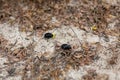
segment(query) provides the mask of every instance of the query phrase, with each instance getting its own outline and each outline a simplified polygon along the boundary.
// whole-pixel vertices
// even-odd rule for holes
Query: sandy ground
[[[35,53],[34,57],[36,55],[40,57],[42,55],[46,52],[48,52],[49,53],[45,56],[48,58],[52,56],[55,50],[55,43],[61,44],[66,43],[68,43],[72,45],[73,46],[75,45],[80,46],[79,41],[82,43],[86,42],[90,44],[93,44],[99,42],[101,45],[103,47],[99,49],[101,50],[98,50],[97,54],[99,54],[100,59],[96,61],[88,66],[81,66],[79,70],[75,70],[71,69],[64,75],[69,76],[67,77],[72,79],[71,80],[81,80],[83,75],[87,74],[87,70],[89,70],[91,69],[96,71],[101,76],[105,76],[105,77],[106,79],[98,79],[100,80],[120,80],[120,73],[119,69],[120,69],[119,59],[120,55],[119,56],[120,51],[119,48],[117,54],[116,52],[118,59],[117,64],[116,64],[112,66],[108,65],[107,60],[112,57],[113,53],[114,54],[112,50],[109,49],[109,45],[113,45],[110,47],[114,47],[117,44],[118,40],[116,36],[108,36],[110,37],[110,41],[109,42],[105,42],[103,39],[96,35],[95,35],[92,33],[91,32],[87,33],[83,30],[81,30],[76,27],[72,26],[68,27],[64,26],[61,26],[61,28],[57,28],[46,32],[51,32],[57,35],[56,36],[54,39],[51,39],[47,41],[42,37],[44,36],[38,37],[35,35],[31,37],[27,37],[27,34],[23,32],[19,32],[18,28],[16,27],[17,25],[9,27],[11,25],[7,24],[1,24],[0,27],[0,34],[5,37],[4,38],[8,40],[10,42],[7,44],[12,44],[16,43],[16,45],[10,49],[13,50],[14,50],[22,46],[26,47],[31,43],[34,41],[36,44],[34,48]],[[9,60],[5,57],[0,57],[0,68],[2,68],[6,66],[3,64]],[[9,75],[8,74],[3,68],[0,75],[2,77]],[[6,79],[5,80],[20,80],[22,79],[18,79],[21,76],[18,76],[17,79],[16,78],[17,77],[13,77],[10,79],[10,77],[9,77]],[[79,48],[75,49],[73,50],[76,50],[81,49]],[[29,40],[26,40],[26,38],[29,38]],[[73,29],[75,32],[75,33],[72,31]],[[107,79],[106,77],[109,77],[109,79]],[[105,78],[103,77],[101,77],[101,78]],[[78,37],[75,36],[77,35]],[[16,42],[17,39],[17,44]],[[95,46],[97,45],[92,45]],[[67,79],[69,80],[71,79]]]
[[[95,57],[95,60],[91,63],[88,65],[80,65],[78,69],[74,69],[71,67],[66,71],[63,74],[64,79],[61,78],[60,80],[120,80],[120,47],[118,34],[112,35],[113,34],[108,34],[107,41],[105,37],[94,34],[91,28],[89,28],[88,32],[73,25],[69,25],[69,26],[62,25],[58,28],[56,28],[42,32],[39,32],[39,34],[35,32],[21,32],[19,29],[19,25],[17,24],[11,25],[7,23],[3,23],[5,24],[0,24],[0,37],[2,38],[4,46],[0,47],[0,80],[22,80],[23,78],[24,69],[26,64],[25,62],[28,59],[28,62],[32,61],[31,60],[27,58],[21,60],[21,55],[17,55],[20,56],[20,59],[17,59],[17,57],[14,57],[12,53],[19,53],[17,49],[23,47],[26,49],[28,49],[31,44],[34,44],[32,48],[30,48],[30,50],[26,51],[29,53],[28,56],[30,55],[31,58],[37,56],[40,58],[43,55],[48,59],[52,58],[55,54],[56,48],[56,44],[59,48],[59,46],[65,43],[67,43],[71,45],[72,47],[72,51],[74,52],[79,50],[83,50],[82,49],[81,43],[82,45],[83,43],[84,47],[91,47],[93,51],[96,50],[97,57]],[[50,32],[54,34],[55,34],[55,38],[54,38],[47,40],[43,37],[45,33]],[[117,28],[115,26],[115,25],[117,22],[118,21],[114,21],[108,25],[110,30]],[[24,74],[27,74],[27,77],[31,77],[32,73],[29,71],[28,71]],[[54,16],[51,21],[52,23],[57,22],[57,20]],[[109,4],[113,5],[117,4],[117,0],[112,2],[112,4],[108,2]],[[44,80],[42,79],[36,78],[38,79],[31,78],[31,80]],[[8,50],[4,51],[3,52],[5,46],[5,49],[7,46]],[[56,79],[43,79],[46,80],[58,80]],[[10,49],[11,53],[10,56],[8,56],[9,52]],[[29,78],[27,79],[23,79],[26,80],[30,80]],[[27,63],[29,64],[33,64],[32,62],[30,63]],[[6,42],[3,41],[6,40]],[[29,70],[29,65],[28,68]]]

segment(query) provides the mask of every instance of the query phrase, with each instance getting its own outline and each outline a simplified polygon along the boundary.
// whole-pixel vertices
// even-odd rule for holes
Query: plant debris
[[[120,74],[119,72],[120,66],[119,68],[120,55],[117,53],[120,53],[120,23],[119,24],[120,18],[119,14],[120,12],[120,8],[119,1],[115,0],[117,4],[109,4],[107,0],[16,0],[18,1],[12,0],[1,0],[0,3],[0,62],[0,80],[18,80],[14,78],[21,75],[20,80],[111,80],[120,79],[117,74]],[[72,75],[73,72],[70,73],[72,76],[68,77],[68,72],[71,70],[78,71],[78,74]],[[41,38],[43,34],[45,39],[55,38],[53,40],[47,41]],[[64,28],[64,32],[60,31],[62,26],[67,26],[68,28]],[[1,24],[10,24],[10,27],[5,25],[1,27]],[[48,50],[48,45],[52,46],[51,50]],[[73,27],[77,27],[75,28],[81,31],[73,30]],[[71,32],[67,33],[68,29],[69,27]],[[36,45],[42,45],[38,47],[36,51]],[[94,66],[94,69],[86,70]],[[58,34],[54,34],[54,32],[59,32]],[[47,57],[46,54],[50,55],[50,57]],[[28,41],[28,45],[23,45],[27,43]],[[49,30],[53,30],[50,33]],[[105,71],[109,71],[106,74]],[[17,24],[19,26],[14,26]],[[80,34],[83,32],[85,34]],[[68,39],[72,37],[73,39]],[[23,41],[25,37],[25,42]],[[39,51],[39,49],[42,50],[43,51]],[[64,41],[61,38],[65,39]],[[59,38],[59,36],[63,36],[61,37]],[[60,46],[58,45],[60,42]],[[117,76],[117,78],[113,76]],[[12,76],[12,78],[9,77]],[[73,34],[70,33],[75,33]],[[12,39],[10,40],[7,39]]]

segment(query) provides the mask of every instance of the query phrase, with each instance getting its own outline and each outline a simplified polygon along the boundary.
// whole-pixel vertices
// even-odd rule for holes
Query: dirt
[[[48,2],[45,0],[27,0],[25,1],[21,0],[17,1],[11,0],[2,1],[0,3],[0,80],[120,80],[120,40],[120,26],[119,22],[120,18],[119,13],[120,11],[119,0],[114,0],[111,4],[110,0],[103,0],[99,1],[95,0],[90,1],[84,0],[49,0]],[[69,50],[65,50],[61,48],[61,44],[69,44],[72,48]],[[45,39],[44,34],[48,32],[51,33],[55,36],[50,39]]]

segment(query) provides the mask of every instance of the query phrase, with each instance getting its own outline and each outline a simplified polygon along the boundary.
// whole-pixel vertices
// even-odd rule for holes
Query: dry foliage
[[[89,70],[88,70],[86,75],[82,76],[82,80],[109,80],[109,76],[106,74],[100,74],[95,71],[96,70],[91,69]]]
[[[0,3],[0,23],[5,23],[6,21],[10,23],[11,24],[15,24],[16,22],[20,25],[19,27],[20,31],[25,32],[40,32],[57,27],[59,27],[62,25],[72,25],[70,24],[77,26],[82,29],[86,31],[86,32],[89,31],[90,27],[94,25],[96,26],[98,30],[92,32],[100,36],[106,37],[105,38],[106,42],[108,41],[109,43],[108,34],[113,35],[120,36],[119,34],[120,30],[119,25],[120,18],[119,13],[120,9],[119,5],[115,6],[109,5],[99,0],[76,0],[77,3],[71,2],[74,3],[74,6],[70,5],[71,1],[72,0],[15,0],[1,0]],[[90,43],[90,45],[85,43],[81,45],[82,49],[83,50],[77,51],[72,51],[74,50],[66,51],[60,49],[56,49],[55,55],[51,58],[46,60],[45,56],[34,56],[34,54],[33,45],[29,45],[26,49],[25,47],[18,48],[13,51],[8,47],[5,46],[7,42],[8,41],[4,40],[0,35],[0,56],[4,54],[1,54],[1,51],[7,52],[3,55],[6,55],[10,62],[6,63],[8,69],[9,66],[10,68],[8,71],[10,77],[16,71],[18,71],[18,74],[23,75],[22,79],[25,80],[62,80],[61,76],[71,68],[75,69],[79,69],[79,66],[89,65],[90,64],[99,58],[97,55],[97,51],[99,47],[98,47],[94,49]],[[88,74],[84,76],[84,80],[103,80],[102,78],[98,79],[96,72],[92,71],[88,72]],[[117,28],[113,29],[115,30],[109,29],[108,24],[115,20],[118,21],[115,26]],[[22,65],[22,71],[20,67],[15,68],[11,68],[11,66],[15,66],[17,64],[21,65],[20,64],[21,61],[24,61],[25,64]],[[113,60],[117,58],[116,57],[112,57],[109,62],[109,64],[115,64],[117,60]],[[53,17],[57,17],[55,18],[60,22],[58,23],[52,23],[51,21]],[[106,75],[104,80],[108,80],[108,75],[106,78]],[[78,3],[80,5],[75,5]]]

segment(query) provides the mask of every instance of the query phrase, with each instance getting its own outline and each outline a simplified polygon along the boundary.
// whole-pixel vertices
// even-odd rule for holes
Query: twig
[[[71,26],[70,27],[70,28],[73,32],[78,40],[81,47],[82,47],[82,45],[77,35],[74,30],[73,30]]]

